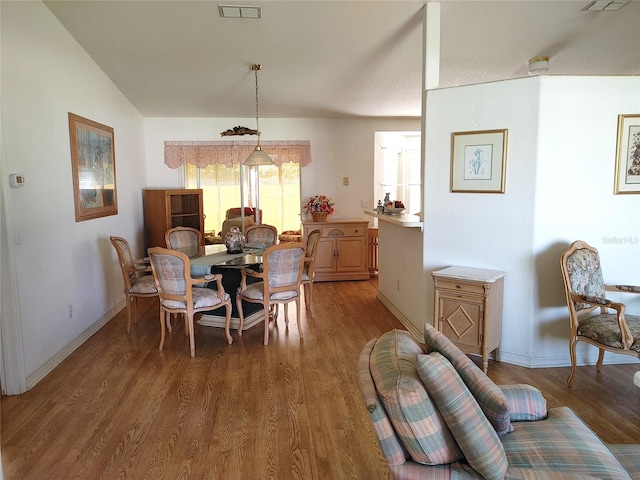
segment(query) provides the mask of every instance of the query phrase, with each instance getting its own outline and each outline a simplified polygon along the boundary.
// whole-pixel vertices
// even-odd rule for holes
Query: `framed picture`
[[[117,202],[114,139],[113,128],[98,123],[69,112],[69,126],[76,222],[117,214]]]
[[[640,193],[640,114],[632,115],[618,115],[617,138],[615,174],[614,194]]]
[[[501,130],[491,130],[467,132],[452,132],[452,147],[450,192],[481,193],[505,193],[507,138],[508,132],[505,128]]]

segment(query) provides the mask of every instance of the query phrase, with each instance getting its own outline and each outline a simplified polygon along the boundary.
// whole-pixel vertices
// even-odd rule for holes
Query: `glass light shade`
[[[252,153],[246,159],[243,164],[247,166],[275,165],[273,161],[262,149],[260,145],[257,145]]]

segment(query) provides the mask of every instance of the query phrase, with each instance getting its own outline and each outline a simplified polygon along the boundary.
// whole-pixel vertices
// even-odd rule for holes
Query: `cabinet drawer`
[[[459,281],[451,280],[437,280],[437,288],[443,290],[448,290],[454,292],[466,293],[481,294],[485,294],[485,289],[483,284],[475,283],[467,283]]]
[[[323,228],[323,237],[333,238],[340,237],[364,237],[365,233],[365,228],[361,227],[353,227],[349,226],[343,227],[339,227],[327,227]]]

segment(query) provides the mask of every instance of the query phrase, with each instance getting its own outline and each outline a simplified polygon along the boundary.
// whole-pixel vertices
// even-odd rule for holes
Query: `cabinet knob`
[[[456,287],[457,289],[461,289],[463,287],[461,285],[457,284]]]

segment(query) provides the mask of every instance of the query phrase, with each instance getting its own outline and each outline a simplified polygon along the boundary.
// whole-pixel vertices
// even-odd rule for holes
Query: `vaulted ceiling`
[[[248,5],[261,7],[261,18],[221,18],[218,6],[246,3],[229,1],[112,1],[66,0],[44,2],[54,15],[144,116],[191,117],[253,117],[255,113],[255,77],[249,66],[254,62],[263,65],[258,75],[261,117],[359,117],[380,116],[403,117],[420,116],[421,104],[424,2],[411,0],[247,1]],[[528,76],[527,60],[542,55],[550,57],[549,74],[640,74],[640,0],[632,0],[617,11],[592,12],[583,10],[593,0],[513,1],[467,1],[443,0],[440,4],[440,88]]]

